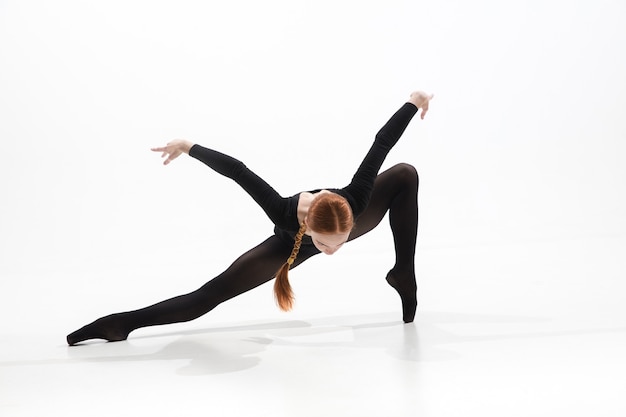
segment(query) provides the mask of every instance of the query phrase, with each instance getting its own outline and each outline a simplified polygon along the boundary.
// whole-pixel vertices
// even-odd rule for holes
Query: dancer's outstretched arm
[[[297,216],[297,202],[293,197],[285,198],[280,195],[268,183],[246,167],[244,163],[230,156],[183,139],[175,139],[165,146],[152,148],[156,152],[162,152],[162,157],[166,158],[163,164],[167,165],[179,156],[184,153],[202,162],[217,172],[235,181],[255,200],[268,216],[273,223],[284,230],[298,230],[299,226]]]
[[[409,99],[388,121],[377,133],[374,142],[358,168],[352,179],[350,184],[343,189],[351,196],[351,204],[355,213],[360,213],[368,205],[375,180],[383,163],[393,146],[397,143],[415,114],[421,109],[422,110],[421,117],[423,119],[429,108],[429,101],[433,98],[433,94],[428,94],[418,91],[411,94]]]

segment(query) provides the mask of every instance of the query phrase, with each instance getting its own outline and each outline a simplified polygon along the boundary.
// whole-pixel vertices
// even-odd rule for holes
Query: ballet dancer
[[[166,166],[184,153],[202,162],[217,172],[235,181],[255,200],[275,225],[273,235],[235,260],[225,271],[194,291],[141,309],[105,316],[67,335],[67,343],[71,346],[90,339],[103,339],[110,342],[126,340],[132,331],[143,327],[189,321],[204,315],[221,303],[275,278],[274,291],[276,301],[281,310],[288,311],[293,307],[294,296],[288,280],[288,271],[316,254],[323,253],[331,256],[346,243],[365,234],[378,225],[388,211],[395,250],[395,263],[386,276],[386,280],[397,292],[401,299],[403,322],[408,323],[414,320],[417,304],[417,289],[414,264],[418,219],[417,197],[419,180],[415,167],[405,163],[398,164],[379,174],[381,166],[390,150],[397,142],[416,113],[421,109],[421,119],[426,115],[432,95],[417,90],[378,132],[373,143],[349,184],[343,188],[306,191],[290,197],[282,197],[267,183],[235,158],[182,139],[172,140],[166,146],[153,148],[152,151],[161,152]]]

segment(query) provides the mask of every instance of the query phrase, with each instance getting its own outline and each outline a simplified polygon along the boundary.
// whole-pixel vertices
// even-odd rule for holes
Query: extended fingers
[[[163,158],[167,157],[162,164],[167,165],[176,158],[177,155],[165,152],[160,156]]]
[[[152,151],[157,152],[162,152],[161,157],[161,158],[165,158],[166,156],[174,154],[176,152],[172,152],[172,149],[168,146],[164,146],[166,147],[159,147],[151,148]],[[169,157],[171,158],[168,159],[173,159],[177,156],[174,156],[174,158]]]
[[[420,116],[422,120],[426,117],[425,116],[429,109],[429,102],[427,101],[422,105],[421,110],[421,114]]]
[[[168,154],[167,152],[164,152],[163,157],[167,155],[168,155],[168,158],[164,161],[164,165],[167,165],[179,156],[181,155],[181,152],[179,151],[175,151]]]
[[[163,163],[164,165],[168,165],[172,160],[176,158],[177,155],[175,155],[171,153],[171,148],[170,150],[168,145],[164,147],[155,147],[151,148],[152,151],[157,152],[162,152],[161,157],[162,158],[167,158]]]
[[[425,101],[422,106],[421,118],[422,120],[426,117],[425,116],[429,109],[429,104],[430,100],[434,97],[434,94],[430,94]]]

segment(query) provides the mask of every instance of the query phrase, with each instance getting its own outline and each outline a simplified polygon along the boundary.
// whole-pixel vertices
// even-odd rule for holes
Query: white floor
[[[421,248],[419,252],[419,306],[415,324],[401,324],[398,298],[382,279],[390,254],[366,254],[370,267],[350,275],[347,266],[356,264],[359,254],[349,248],[322,263],[315,258],[291,275],[299,299],[293,313],[278,313],[271,302],[271,286],[266,285],[224,305],[194,322],[137,330],[127,342],[90,344],[71,348],[64,345],[64,335],[97,316],[115,311],[120,303],[133,308],[144,297],[138,285],[125,288],[127,295],[120,301],[113,284],[70,289],[55,288],[54,297],[42,277],[20,277],[24,290],[36,282],[31,298],[5,299],[2,309],[5,332],[0,336],[0,416],[208,415],[229,416],[552,416],[563,415],[626,416],[626,283],[626,237],[596,238],[460,248]],[[194,275],[197,265],[190,264],[180,272]],[[196,285],[181,281],[181,287],[188,290]],[[328,293],[331,282],[337,291]]]

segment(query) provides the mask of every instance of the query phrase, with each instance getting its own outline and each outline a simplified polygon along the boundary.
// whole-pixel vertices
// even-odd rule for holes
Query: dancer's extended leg
[[[408,164],[398,164],[383,172],[376,178],[371,199],[367,208],[356,220],[356,226],[348,240],[352,240],[368,232],[378,225],[388,210],[394,242],[396,257],[395,265],[389,272],[386,278],[388,282],[398,293],[402,299],[403,318],[404,322],[413,322],[417,306],[415,270],[414,264],[418,219],[418,212],[417,197],[419,182],[419,177],[414,167]]]
[[[275,236],[271,236],[261,244],[242,255],[224,272],[193,292],[166,300],[148,307],[133,311],[109,315],[101,318],[67,336],[67,341],[70,346],[88,339],[104,339],[110,341],[126,340],[130,332],[141,327],[189,321],[201,316],[208,312],[221,303],[242,293],[250,290],[272,279],[278,269],[289,256],[292,248]],[[291,268],[298,265],[319,251],[303,249]]]

